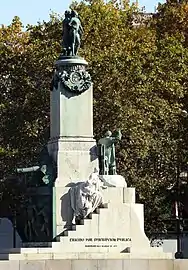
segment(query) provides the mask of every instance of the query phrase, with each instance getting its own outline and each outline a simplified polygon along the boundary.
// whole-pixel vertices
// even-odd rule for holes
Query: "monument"
[[[123,176],[116,174],[115,145],[121,139],[122,135],[120,130],[112,132],[107,131],[105,137],[96,142],[93,137],[93,85],[90,74],[86,70],[88,64],[85,59],[78,56],[83,29],[78,14],[74,11],[66,11],[63,23],[63,47],[62,52],[55,64],[55,70],[52,82],[50,108],[51,112],[50,139],[47,146],[47,158],[35,169],[43,172],[43,179],[46,184],[52,183],[53,211],[52,215],[53,223],[53,236],[50,242],[51,247],[39,248],[40,243],[35,243],[35,248],[22,248],[19,254],[11,254],[11,258],[22,259],[34,258],[31,256],[35,253],[35,259],[41,260],[41,254],[45,253],[45,259],[66,259],[85,258],[93,259],[104,258],[108,259],[127,258],[172,258],[172,254],[164,254],[160,248],[151,248],[150,243],[144,232],[144,224],[143,205],[135,202],[135,188],[128,187]]]

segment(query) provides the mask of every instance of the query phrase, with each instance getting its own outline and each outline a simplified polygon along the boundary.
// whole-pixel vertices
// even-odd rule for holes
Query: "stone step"
[[[0,252],[1,255],[12,254],[37,254],[56,253],[73,252],[73,248],[75,252],[80,252],[80,244],[84,244],[88,245],[88,249],[86,246],[85,252],[87,252],[90,244],[90,250],[91,248],[93,249],[88,251],[91,252],[96,252],[100,250],[103,250],[99,252],[103,252],[107,250],[109,253],[109,247],[105,247],[109,242],[104,243],[103,241],[102,245],[104,246],[100,249],[96,247],[94,247],[101,244],[101,242],[93,242],[89,241],[90,239],[83,241],[70,241],[70,238],[64,238],[62,242],[56,243],[53,242],[53,248],[40,248],[42,247],[34,248],[17,248],[5,249],[1,249]],[[121,249],[121,252],[121,253],[144,254],[146,253],[151,254],[151,252],[154,254],[158,253],[159,254],[163,252],[163,251],[162,247],[151,247],[143,249],[144,250],[133,247],[125,247],[128,245],[121,242],[118,248],[114,246],[110,248],[110,252],[114,251],[117,249]],[[83,247],[82,252],[85,251]],[[117,251],[119,254],[120,250]]]
[[[80,252],[74,253],[76,252],[60,252],[54,251],[56,252],[48,253],[37,253],[33,254],[33,253],[11,254],[1,254],[0,252],[0,260],[18,261],[18,260],[22,261],[23,260],[27,261],[30,260],[53,260],[57,259],[61,260],[74,259],[84,260],[89,259],[103,259],[101,260],[108,259],[172,259],[173,257],[171,253],[156,252],[148,251],[150,252],[140,253],[113,253],[109,252],[103,253],[96,252],[90,253]]]
[[[146,236],[144,232],[144,227],[143,218],[143,206],[139,204],[128,204],[124,203],[117,206],[113,204],[108,204],[109,208],[103,208],[99,209],[100,213],[99,215],[92,215],[92,219],[88,219],[84,220],[84,225],[76,225],[76,230],[66,232],[66,237],[60,237],[60,242],[64,243],[67,241],[63,238],[69,238],[68,243],[71,241],[75,241],[75,239],[83,239],[81,238],[88,239],[93,237],[104,238],[119,238],[126,239],[131,238],[131,245],[141,248],[145,246],[145,248],[149,247],[149,241]],[[126,248],[126,244],[123,243],[122,250]],[[64,244],[61,245],[64,246]]]
[[[78,237],[81,235],[82,237],[89,229],[91,233],[95,233],[94,232],[94,231],[92,232],[92,228],[93,230],[95,226],[97,229],[98,223],[98,221],[99,215],[92,215],[92,219],[84,219],[82,225],[74,225],[72,226],[73,230],[71,230],[65,231],[62,237],[59,238],[62,239],[66,236],[71,237],[79,236]]]
[[[39,248],[39,247],[43,248],[46,247],[44,248],[50,247],[52,246],[52,242],[24,242],[26,243],[22,243],[22,248],[32,248],[36,247],[34,248]]]
[[[91,235],[95,235],[103,237],[112,237],[114,236],[127,238],[130,237],[135,229],[144,235],[144,223],[140,216],[142,216],[143,211],[143,207],[139,207],[143,205],[135,204],[120,204],[118,206],[108,203],[109,208],[101,208],[96,210],[99,211],[99,215],[97,214],[91,214],[90,218],[82,220],[79,225],[72,226],[72,230],[66,231],[61,235],[64,237],[81,237],[85,236],[86,237],[90,237]],[[137,212],[139,214],[137,217]],[[61,241],[61,236],[59,240]],[[135,220],[136,217],[136,222]]]
[[[89,214],[86,218],[79,220],[76,221],[76,225],[72,225],[71,228],[65,230],[62,225],[62,231],[59,235],[54,238],[54,241],[60,241],[60,236],[68,236],[68,232],[71,231],[75,231],[78,226],[80,225],[84,225],[86,224],[86,220],[90,220],[94,218],[92,217],[97,214],[100,214],[100,209],[104,209],[108,208],[108,203],[104,203],[104,204],[100,206],[101,207],[95,209],[94,212]]]
[[[52,248],[42,248],[34,250],[35,249],[21,250],[21,254],[30,254],[30,252],[36,254],[40,253],[42,254],[46,254],[59,253],[67,252],[68,253],[80,253],[80,251],[87,253],[118,253],[122,252],[127,253],[141,254],[140,257],[146,249],[149,254],[151,250],[153,254],[157,253],[160,254],[161,248],[159,249],[149,248],[149,242],[144,233],[143,221],[141,217],[143,216],[143,206],[139,204],[122,203],[116,204],[105,204],[94,213],[90,215],[85,219],[80,221],[80,223],[72,227],[71,231],[64,232],[64,236],[59,236],[59,242],[52,242]],[[136,250],[132,248],[136,246]],[[131,241],[125,239],[129,239],[130,237]]]
[[[103,204],[99,207],[95,209],[93,213],[91,213],[85,218],[80,220],[76,220],[76,225],[72,225],[71,229],[64,230],[58,237],[56,237],[57,242],[58,241],[60,241],[59,238],[60,240],[59,236],[68,236],[70,231],[78,231],[79,226],[80,226],[84,225],[90,226],[90,223],[92,223],[87,221],[90,220],[96,220],[96,214],[100,214],[100,209],[107,209],[108,207],[108,203],[105,203]],[[85,230],[86,226],[84,228]]]
[[[131,253],[138,254],[142,254],[143,252],[145,253],[149,252],[147,253],[154,252],[152,253],[159,252],[157,253],[162,252],[163,252],[163,248],[161,247],[152,247],[146,248],[142,250],[136,247],[131,247],[130,250]]]
[[[121,187],[116,188],[112,187],[108,187],[107,189],[103,189],[102,192],[104,201],[108,203],[114,204],[125,203],[135,203],[135,188],[119,188]]]
[[[143,205],[131,203],[123,203],[123,202],[115,204],[110,202],[105,204],[99,208],[85,219],[79,221],[79,224],[74,225],[72,229],[59,236],[59,242],[52,242],[50,247],[12,249],[8,251],[4,251],[0,252],[0,259],[7,260],[25,260],[52,259],[57,258],[61,259],[70,258],[83,258],[83,256],[95,257],[95,255],[102,254],[102,258],[110,254],[116,254],[117,257],[121,254],[126,257],[129,255],[132,258],[172,258],[172,254],[164,254],[161,247],[159,248],[149,248],[149,242],[144,232],[143,215]]]
[[[26,248],[15,248],[5,249],[1,249],[0,252],[1,256],[3,254],[30,254],[47,253],[52,253],[53,251],[52,247],[51,248],[46,247],[46,248],[37,247],[33,248],[29,248],[30,247]],[[52,246],[52,242],[51,241],[51,246]],[[59,252],[62,252],[60,249]]]

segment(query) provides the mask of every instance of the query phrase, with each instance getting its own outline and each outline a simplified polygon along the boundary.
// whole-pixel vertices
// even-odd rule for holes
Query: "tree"
[[[155,27],[159,36],[170,35],[168,36],[173,36],[175,35],[180,37],[180,39],[182,35],[184,38],[184,43],[187,48],[188,44],[188,4],[187,0],[178,1],[174,0],[176,1],[167,1],[167,3],[163,4],[159,4],[158,11],[155,17],[156,17],[155,23],[156,23]]]
[[[34,38],[28,31],[23,32],[21,23],[18,17],[15,17],[11,25],[7,27],[3,26],[0,30],[1,62],[1,82],[0,86],[1,104],[1,152],[2,160],[1,165],[2,171],[7,173],[13,171],[15,167],[20,165],[25,166],[33,161],[41,146],[45,142],[44,134],[49,122],[49,86],[51,79],[53,68],[53,62],[56,57],[56,50],[57,44],[50,39],[46,40],[45,35],[40,37],[41,39]]]
[[[35,164],[38,154],[48,138],[49,116],[49,96],[50,92],[49,87],[53,70],[53,64],[59,45],[51,39],[46,39],[44,34],[40,35],[40,39],[34,36],[34,31],[35,27],[33,27],[33,37],[28,30],[24,32],[19,18],[15,17],[10,26],[2,26],[0,29],[0,57],[1,61],[0,74],[0,99],[1,135],[0,154],[1,204],[3,211],[1,215],[11,217],[14,211],[15,207],[20,210],[23,203],[26,199],[26,187],[23,182],[19,184],[15,169],[18,167],[26,167]],[[9,179],[10,175],[14,176],[11,181]]]

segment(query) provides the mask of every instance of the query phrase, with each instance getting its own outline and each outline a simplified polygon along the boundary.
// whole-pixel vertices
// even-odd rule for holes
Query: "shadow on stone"
[[[53,243],[55,241],[56,242],[60,242],[60,237],[64,237],[68,236],[68,231],[70,230],[67,229],[65,230],[58,235],[53,239]]]
[[[66,187],[74,187],[86,181],[81,181],[79,182],[74,183],[72,182],[67,184]]]
[[[69,191],[61,197],[61,213],[62,221],[65,222],[66,222],[64,228],[67,229],[71,229],[72,225],[73,213],[73,211],[71,207],[70,198],[70,191]]]
[[[130,247],[128,247],[126,248],[119,253],[130,253]]]
[[[61,94],[65,96],[65,97],[69,99],[77,96],[79,94],[69,91],[71,90],[68,90],[64,87],[62,87],[61,90]]]
[[[98,158],[97,153],[97,146],[96,145],[92,147],[91,147],[89,151],[90,151],[90,162],[91,162],[95,160]]]

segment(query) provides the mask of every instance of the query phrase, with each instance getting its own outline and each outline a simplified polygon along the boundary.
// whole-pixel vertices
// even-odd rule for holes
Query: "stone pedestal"
[[[150,247],[150,242],[144,231],[144,212],[143,205],[135,202],[135,188],[128,188],[125,183],[124,187],[114,187],[110,186],[102,190],[103,200],[103,207],[98,209],[87,217],[75,225],[69,227],[65,230],[61,224],[71,225],[71,220],[66,219],[71,216],[71,211],[69,193],[69,188],[67,187],[58,188],[56,192],[56,211],[61,212],[61,216],[57,214],[57,234],[60,234],[56,243],[52,243],[52,249],[55,253],[61,250],[65,250],[67,255],[70,254],[87,254],[94,257],[98,254],[103,254],[104,257],[108,254],[109,258],[113,258],[114,254],[130,254],[131,257],[144,258],[165,258],[167,257],[172,258],[172,254],[167,254],[163,253],[162,248],[156,248]],[[119,184],[123,177],[116,175],[115,179],[119,177]],[[108,180],[111,176],[102,176]]]
[[[60,192],[62,198],[67,191],[66,187],[79,181],[85,181],[98,165],[96,153],[96,142],[93,138],[93,87],[90,76],[86,70],[87,62],[82,58],[74,56],[76,57],[60,57],[58,61],[55,64],[56,69],[54,73],[53,84],[51,91],[50,112],[51,125],[50,126],[50,140],[48,144],[49,153],[57,164],[57,177],[53,191],[53,219],[54,237],[61,232],[65,224],[62,217],[62,211],[59,207],[56,210],[56,203],[59,199],[63,209],[64,206],[68,203],[65,199],[60,200],[59,196]],[[61,220],[61,225],[59,224]]]
[[[66,186],[72,182],[82,181],[86,180],[89,175],[97,165],[96,150],[96,143],[93,137],[93,84],[85,79],[87,84],[83,86],[84,80],[84,76],[89,76],[85,71],[87,63],[84,59],[77,57],[61,57],[56,63],[56,70],[54,74],[53,86],[51,94],[50,116],[51,114],[50,139],[48,146],[49,152],[57,163],[57,177],[55,186]],[[76,85],[81,89],[79,93]],[[86,91],[81,91],[85,87]]]
[[[52,247],[55,249],[59,249],[66,250],[66,252],[83,252],[94,253],[98,252],[107,253],[119,253],[123,252],[127,253],[134,252],[149,252],[150,248],[150,243],[144,232],[144,222],[143,205],[135,203],[135,188],[109,187],[103,190],[103,199],[105,204],[105,208],[100,208],[88,218],[85,219],[79,224],[67,231],[66,230],[58,243],[53,243]],[[60,194],[66,191],[62,187],[58,199],[56,202],[56,207],[57,211],[61,207],[59,201]],[[62,220],[57,220],[57,224],[62,224]],[[64,216],[70,206],[66,205],[66,210]]]

